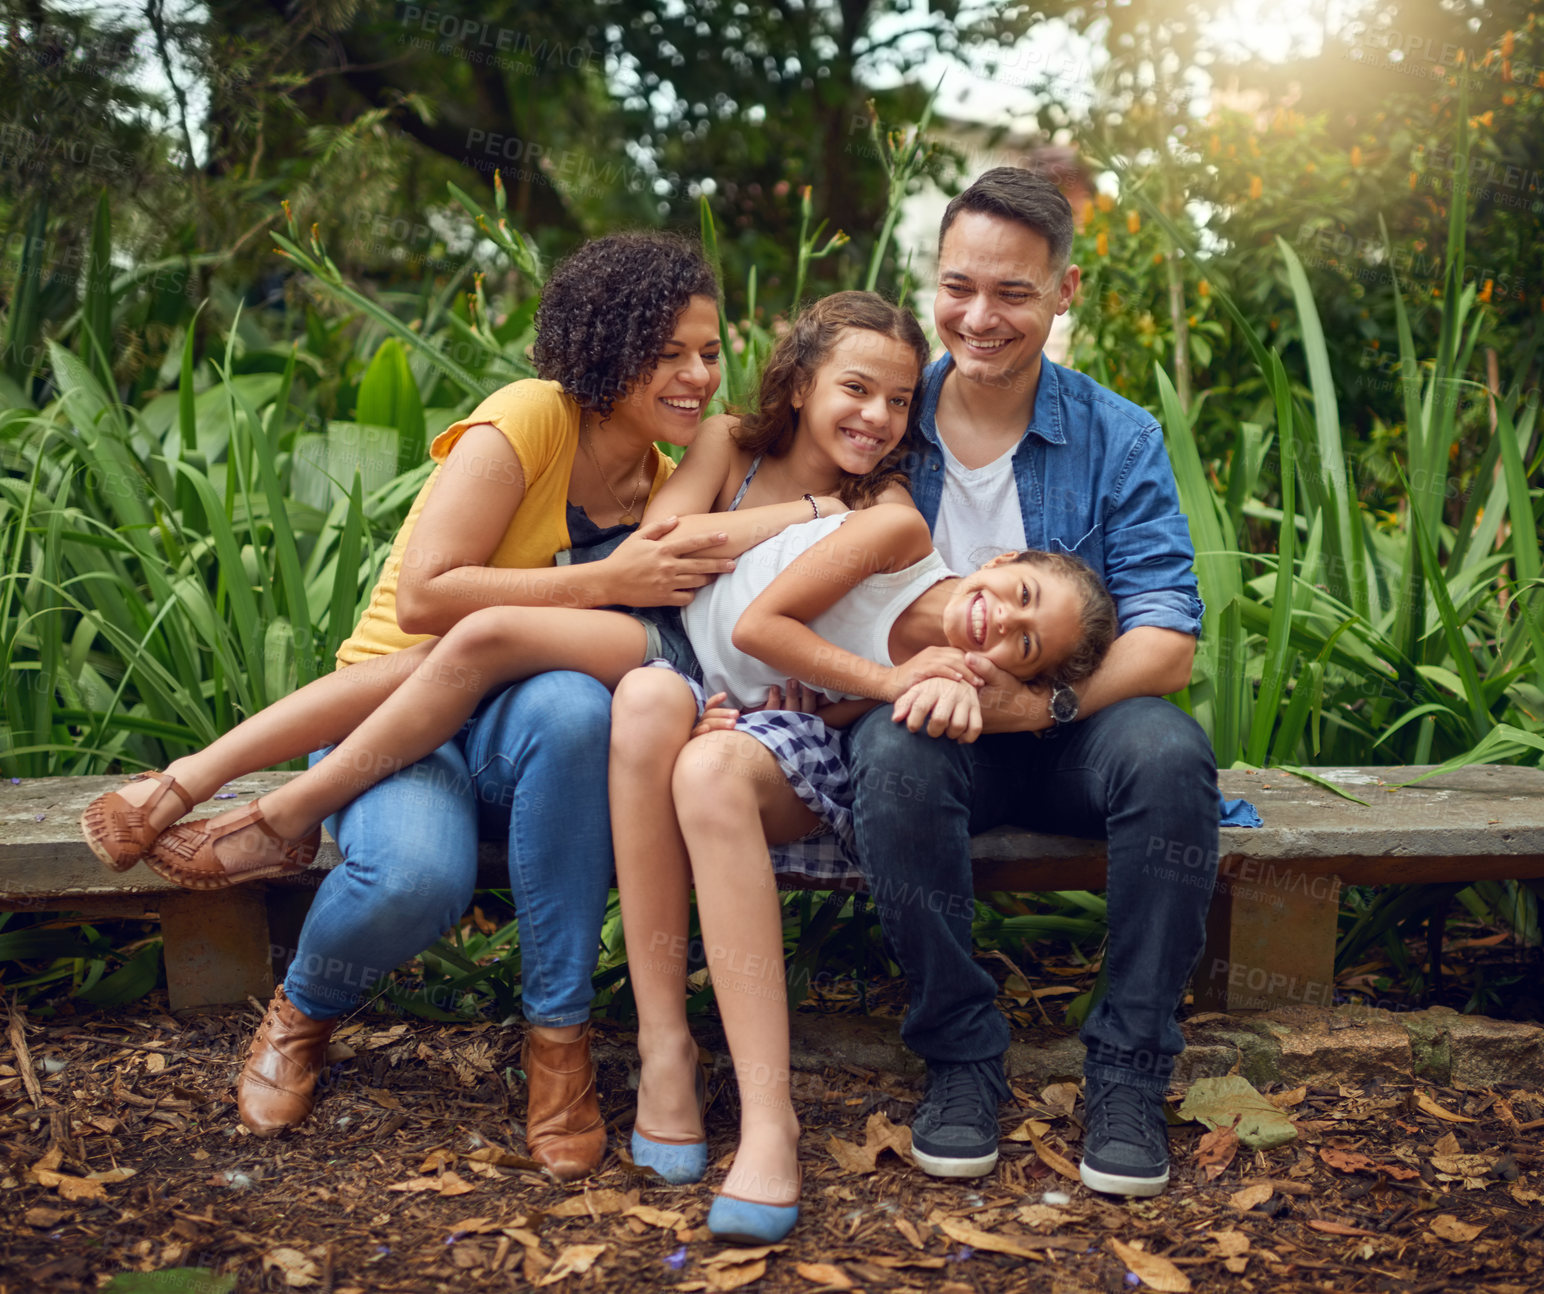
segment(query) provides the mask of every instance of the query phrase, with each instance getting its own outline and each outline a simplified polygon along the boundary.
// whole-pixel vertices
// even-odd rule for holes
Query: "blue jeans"
[[[882,705],[859,720],[851,732],[857,848],[886,938],[909,981],[910,1007],[902,1025],[902,1041],[926,1059],[968,1061],[996,1058],[1006,1050],[1009,1027],[995,1007],[996,981],[973,959],[971,929],[974,907],[968,836],[1005,823],[1051,833],[1108,839],[1108,991],[1083,1026],[1086,1074],[1163,1091],[1184,1042],[1174,1016],[1201,953],[1206,915],[1218,863],[1218,803],[1214,754],[1201,728],[1178,708],[1158,698],[1133,698],[1040,738],[1027,734],[988,735],[972,746],[910,733]]]
[[[510,883],[519,920],[523,1012],[532,1023],[558,1027],[588,1018],[593,974],[613,870],[607,784],[611,696],[603,685],[583,674],[554,671],[510,687],[485,702],[454,739],[369,790],[326,822],[344,857],[319,886],[285,980],[286,993],[305,1015],[319,1020],[347,1012],[387,974],[459,922],[475,891],[479,837],[508,841]]]

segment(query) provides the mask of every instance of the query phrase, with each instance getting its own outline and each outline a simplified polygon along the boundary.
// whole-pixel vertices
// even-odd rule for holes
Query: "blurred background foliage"
[[[1538,338],[1544,311],[1544,34],[1526,4],[1316,6],[1318,40],[1261,53],[1236,34],[1281,10],[1243,0],[973,6],[890,2],[428,5],[317,0],[95,6],[8,0],[0,61],[0,554],[0,771],[29,777],[158,766],[329,667],[423,476],[425,439],[496,385],[523,376],[543,267],[583,237],[632,224],[698,228],[725,276],[726,401],[747,400],[778,320],[797,301],[845,285],[911,294],[927,320],[932,236],[943,199],[988,165],[1012,162],[1050,169],[1076,207],[1083,282],[1066,345],[1072,363],[1160,415],[1194,538],[1208,619],[1192,686],[1176,698],[1207,727],[1223,766],[1538,761],[1544,746],[1544,597],[1539,588]],[[1467,889],[1348,891],[1339,964],[1364,996],[1431,992],[1442,962],[1409,942],[1445,920],[1508,933],[1508,965],[1478,963],[1443,989],[1456,1006],[1514,1006],[1540,939],[1533,889],[1496,883]],[[509,1009],[518,995],[518,949],[507,909],[494,897],[388,992],[406,1010]],[[980,947],[1075,979],[1071,1016],[1087,1008],[1105,923],[1100,897],[996,896],[977,911]],[[146,988],[154,960],[142,938],[116,949],[94,926],[0,927],[12,986],[112,999]],[[855,991],[886,954],[861,899],[788,900],[794,992]],[[1012,117],[976,111],[947,81],[968,64],[980,83],[1024,90]],[[625,954],[613,919],[596,985],[626,1006]]]

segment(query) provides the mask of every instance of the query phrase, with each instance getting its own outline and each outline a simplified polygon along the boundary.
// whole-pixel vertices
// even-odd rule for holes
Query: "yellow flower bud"
[[[1139,212],[1132,211],[1128,213],[1126,222],[1128,233],[1135,235],[1139,233],[1141,228],[1141,221]]]
[[[1515,37],[1513,31],[1508,31],[1503,35],[1500,48],[1503,56],[1507,58],[1511,57],[1515,49]]]
[[[1251,175],[1249,183],[1249,197],[1253,200],[1257,200],[1261,198],[1263,194],[1263,178],[1257,175]]]
[[[1102,230],[1096,236],[1095,249],[1098,256],[1103,257],[1108,255],[1108,236],[1106,232]]]
[[[1108,213],[1114,208],[1114,199],[1107,194],[1101,193],[1096,196],[1096,206],[1101,213]]]
[[[1362,163],[1362,154],[1359,146],[1353,146],[1350,152],[1350,162],[1353,167],[1360,167]]]
[[[1202,279],[1198,286],[1198,294],[1203,298],[1208,298],[1211,291],[1208,280]]]

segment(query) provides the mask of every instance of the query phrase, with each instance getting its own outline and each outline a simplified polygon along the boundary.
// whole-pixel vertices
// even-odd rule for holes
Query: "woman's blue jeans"
[[[553,671],[508,688],[484,703],[459,734],[430,755],[376,785],[326,822],[344,857],[318,887],[284,983],[289,998],[309,1018],[328,1019],[350,1009],[391,971],[459,922],[475,892],[479,838],[507,840],[510,884],[519,922],[523,1008],[528,1021],[545,1026],[575,1025],[588,1018],[593,974],[613,871],[607,783],[611,695],[600,682],[578,673]]]

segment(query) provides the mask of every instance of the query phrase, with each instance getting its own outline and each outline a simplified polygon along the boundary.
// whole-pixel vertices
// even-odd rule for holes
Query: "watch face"
[[[1075,692],[1069,687],[1059,686],[1053,690],[1049,708],[1052,718],[1058,723],[1072,722],[1076,717],[1078,709],[1078,699]]]

